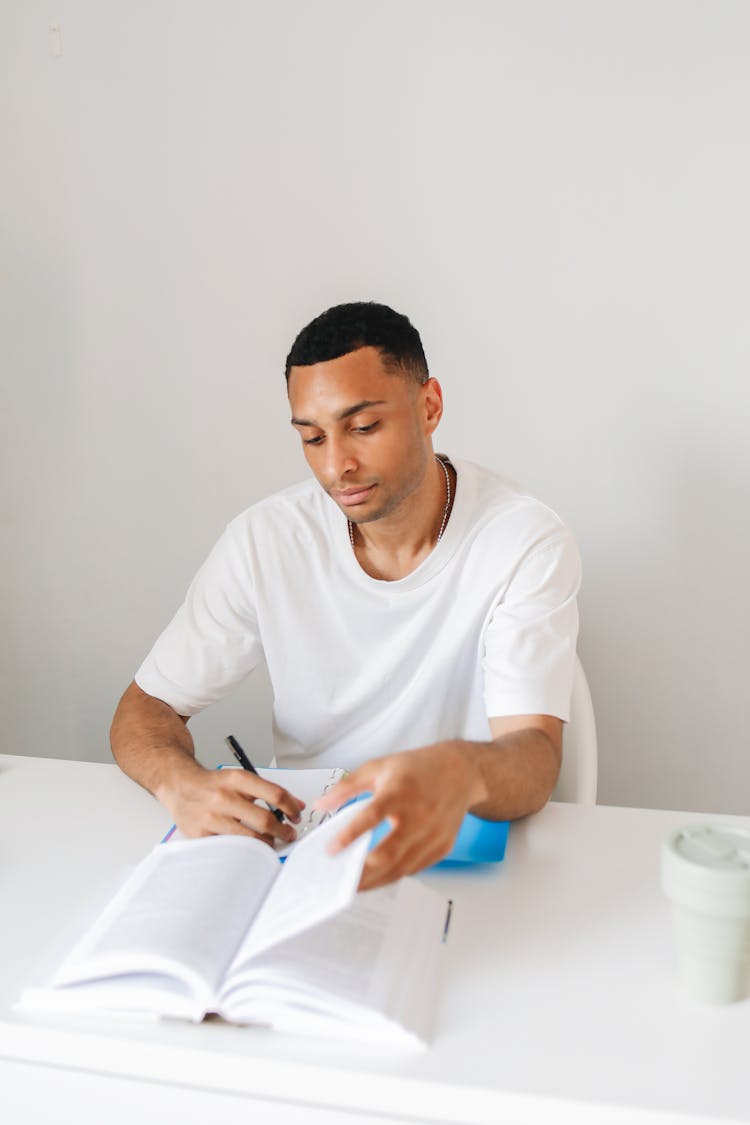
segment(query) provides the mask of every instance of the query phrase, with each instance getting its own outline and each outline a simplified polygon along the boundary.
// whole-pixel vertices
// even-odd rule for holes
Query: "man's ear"
[[[419,389],[422,397],[422,407],[426,433],[431,434],[435,431],[441,419],[443,411],[443,400],[442,389],[437,379],[429,378],[426,383],[422,384]]]

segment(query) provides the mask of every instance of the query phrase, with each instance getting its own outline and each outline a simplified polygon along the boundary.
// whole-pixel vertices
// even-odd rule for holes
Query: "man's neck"
[[[425,476],[425,483],[389,516],[371,523],[352,525],[354,553],[362,569],[371,577],[386,581],[394,581],[404,578],[414,571],[434,549],[444,527],[444,516],[449,517],[455,488],[455,471],[447,465],[450,484],[450,503],[446,509],[447,494],[445,474],[441,463],[435,458],[432,468]]]

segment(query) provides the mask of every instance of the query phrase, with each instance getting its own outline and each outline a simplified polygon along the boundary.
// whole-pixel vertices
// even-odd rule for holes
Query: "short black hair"
[[[419,383],[425,383],[430,376],[419,333],[406,316],[398,313],[388,306],[370,301],[346,303],[329,308],[314,319],[298,334],[287,357],[285,374],[288,381],[292,366],[308,366],[338,358],[360,348],[369,346],[377,349],[387,370],[408,375]]]

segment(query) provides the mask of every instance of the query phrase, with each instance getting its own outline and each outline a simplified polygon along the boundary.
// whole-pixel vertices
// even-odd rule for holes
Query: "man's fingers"
[[[407,870],[407,860],[412,853],[421,854],[429,844],[421,835],[416,841],[407,832],[400,830],[396,827],[370,852],[366,859],[360,889],[371,889],[399,878],[404,874],[413,872],[416,868]]]
[[[278,838],[290,843],[296,839],[296,833],[293,827],[285,822],[280,821],[265,807],[238,795],[226,795],[224,800],[215,810],[218,815],[232,818],[245,825],[257,834]]]
[[[454,837],[446,828],[445,824],[424,823],[415,831],[411,818],[407,817],[397,824],[375,849],[367,856],[359,886],[360,890],[373,889],[405,876],[414,874],[444,858],[450,852]]]
[[[223,792],[240,794],[243,798],[253,802],[261,800],[280,809],[292,822],[299,822],[301,810],[305,807],[305,803],[291,794],[282,787],[245,771],[218,771],[217,788]]]
[[[408,848],[396,856],[378,856],[379,847],[367,856],[358,889],[362,891],[374,889],[405,876],[413,875],[438,862],[448,854],[449,847],[436,847],[433,840],[420,840],[412,847]]]
[[[288,844],[296,839],[296,833],[291,824],[277,818],[264,803],[278,801],[278,806],[298,819],[298,809],[303,805],[284,789],[254,776],[238,776],[241,771],[232,770],[209,774],[203,786],[193,794],[182,810],[176,810],[176,821],[183,832],[189,836],[227,833],[260,837],[271,843],[275,837]]]
[[[376,827],[384,818],[383,810],[374,799],[363,807],[362,812],[352,818],[328,846],[329,853],[335,855],[346,847],[365,832]]]

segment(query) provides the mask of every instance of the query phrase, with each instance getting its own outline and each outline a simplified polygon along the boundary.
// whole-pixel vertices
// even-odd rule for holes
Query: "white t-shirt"
[[[580,561],[572,536],[550,509],[483,468],[457,460],[457,486],[453,509],[441,541],[415,571],[396,582],[373,579],[362,570],[351,548],[346,517],[314,479],[295,485],[249,508],[230,523],[192,583],[183,604],[135,675],[140,688],[189,717],[228,693],[265,658],[274,692],[274,745],[278,766],[355,766],[372,757],[452,738],[488,739],[488,717],[545,713],[567,720],[574,670]]]

